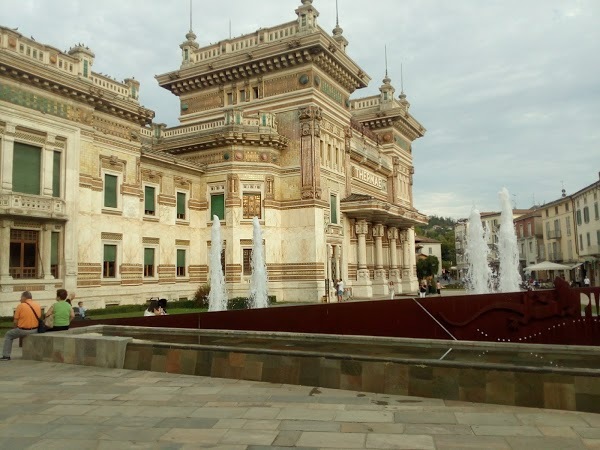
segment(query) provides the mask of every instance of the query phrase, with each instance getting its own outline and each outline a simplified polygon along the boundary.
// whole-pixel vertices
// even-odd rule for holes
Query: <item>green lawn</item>
[[[142,317],[144,312],[143,311],[119,312],[104,314],[93,315],[93,311],[90,315],[90,325],[92,325],[94,320],[99,320],[115,318]],[[183,314],[205,312],[207,308],[168,308],[169,315]],[[0,338],[4,336],[8,330],[14,326],[11,318],[0,318]]]
[[[90,314],[90,320],[100,320],[112,318],[142,317],[145,311],[133,311],[131,312],[124,312],[118,313],[118,312],[107,314],[102,314],[94,315],[92,311]],[[184,314],[204,312],[208,310],[205,308],[169,308],[168,311],[169,315]]]

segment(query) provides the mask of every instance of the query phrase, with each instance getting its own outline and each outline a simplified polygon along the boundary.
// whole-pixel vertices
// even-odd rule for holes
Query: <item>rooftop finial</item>
[[[386,85],[390,85],[391,80],[388,75],[388,69],[387,50],[387,45],[384,45],[384,49],[385,65],[385,76],[383,80],[383,83]]]
[[[191,32],[193,28],[192,27],[192,0],[190,0],[190,30]]]
[[[403,64],[401,63],[401,93],[402,94],[404,93],[403,84]]]
[[[342,36],[343,30],[339,25],[339,15],[338,4],[338,0],[336,0],[335,4],[336,6],[336,25],[334,29],[333,30],[333,36],[337,38],[339,38]]]

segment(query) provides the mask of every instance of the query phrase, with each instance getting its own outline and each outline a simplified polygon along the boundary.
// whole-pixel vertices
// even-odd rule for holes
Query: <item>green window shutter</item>
[[[104,183],[105,181],[104,190],[104,206],[108,207],[117,208],[117,185],[118,177],[113,175],[105,174]]]
[[[186,207],[186,194],[184,193],[178,192],[177,195],[177,216],[180,217],[185,217]]]
[[[177,267],[185,267],[186,253],[187,252],[183,249],[177,249]]]
[[[104,245],[104,261],[107,262],[116,262],[116,258],[117,246],[115,245]]]
[[[150,265],[154,265],[154,249],[152,248],[145,248],[144,251],[144,265],[146,266]]]
[[[146,214],[150,214],[149,213],[153,214],[155,211],[155,188],[150,186],[145,186],[145,210]]]
[[[88,62],[89,61],[85,60],[83,62],[83,75],[86,79],[88,77],[88,73],[89,67]]]
[[[59,256],[59,233],[57,232],[52,232],[51,235],[51,265],[58,265]]]
[[[214,215],[218,216],[219,220],[224,220],[225,216],[225,207],[224,194],[219,194],[215,195],[211,195],[211,215],[210,219],[212,220]]]
[[[52,192],[53,197],[60,197],[60,186],[61,182],[60,178],[61,168],[61,152],[55,151],[53,155],[53,171],[52,188],[53,194]]]
[[[331,223],[337,224],[338,223],[337,216],[337,197],[334,195],[330,195],[330,203],[331,219]]]
[[[30,194],[40,195],[41,179],[41,148],[21,143],[14,142],[13,159],[13,191]]]

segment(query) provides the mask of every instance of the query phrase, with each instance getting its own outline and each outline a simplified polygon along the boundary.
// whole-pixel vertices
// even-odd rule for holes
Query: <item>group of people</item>
[[[39,323],[42,318],[42,310],[40,304],[33,300],[31,291],[24,291],[21,295],[20,302],[15,311],[13,321],[15,327],[6,333],[3,346],[1,361],[10,361],[11,357],[13,340],[38,332]],[[46,326],[46,331],[57,331],[68,330],[71,322],[75,317],[75,312],[71,304],[76,295],[73,291],[70,296],[65,288],[56,290],[56,301],[44,314],[44,322]],[[83,302],[78,302],[78,316],[84,320],[86,317],[86,310],[83,306]]]
[[[148,307],[144,312],[144,317],[151,316],[156,316],[167,315],[166,308],[166,299],[162,299],[158,300],[154,299],[151,299]]]
[[[427,279],[423,279],[420,284],[419,287],[419,297],[424,298],[430,292],[430,285],[428,280]],[[442,286],[439,280],[436,282],[435,289],[435,293],[439,296],[441,296],[441,292]]]

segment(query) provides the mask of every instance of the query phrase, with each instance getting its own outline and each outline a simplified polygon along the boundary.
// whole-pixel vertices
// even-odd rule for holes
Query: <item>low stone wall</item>
[[[99,325],[61,332],[29,335],[24,341],[23,358],[28,359],[112,368],[120,368],[291,384],[372,392],[520,406],[596,412],[600,412],[600,369],[550,367],[534,367],[503,363],[454,361],[441,359],[408,359],[374,355],[312,350],[310,340],[342,344],[383,342],[392,346],[413,345],[425,349],[442,345],[458,349],[478,348],[484,353],[500,347],[505,351],[566,351],[574,358],[598,358],[598,352],[595,348],[523,344],[487,343],[462,341],[449,343],[436,340],[421,340],[359,336],[319,336],[306,334],[230,332],[222,330],[167,329]],[[245,348],[226,345],[177,344],[167,341],[172,333],[197,336],[209,335],[237,337],[243,347],[243,337],[258,336],[276,341],[290,337],[307,342],[306,349]],[[149,329],[156,341],[136,339],[136,335],[148,334]],[[129,335],[133,337],[102,336],[103,331]]]
[[[600,412],[600,376],[592,370],[564,371],[511,367],[493,368],[489,366],[440,361],[434,363],[425,361],[401,362],[348,358],[330,355],[306,354],[225,349],[192,348],[170,344],[152,343],[129,343],[127,349],[124,368],[128,369],[153,371],[311,386],[466,401],[533,407],[594,412]]]
[[[29,335],[23,342],[23,359],[34,360],[48,362],[55,362],[109,368],[123,368],[125,359],[127,344],[133,340],[129,337],[116,337],[104,336],[93,331],[101,331],[101,325],[85,329]],[[87,334],[79,334],[83,332]]]

